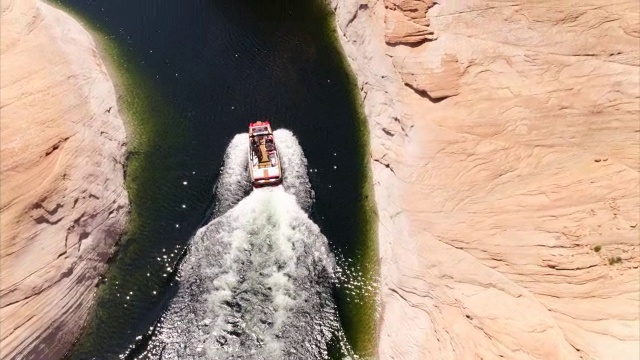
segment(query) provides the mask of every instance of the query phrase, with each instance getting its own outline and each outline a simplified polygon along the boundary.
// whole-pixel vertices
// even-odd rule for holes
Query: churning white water
[[[331,291],[335,265],[325,238],[316,224],[310,220],[307,214],[313,202],[313,195],[307,175],[307,165],[301,148],[292,133],[286,130],[276,130],[274,136],[283,166],[284,180],[282,186],[252,190],[248,181],[247,166],[247,134],[237,135],[228,147],[222,172],[215,190],[214,219],[195,234],[179,273],[179,289],[162,318],[143,358],[184,359],[327,359],[329,343],[338,343],[342,353],[350,353],[341,329]]]

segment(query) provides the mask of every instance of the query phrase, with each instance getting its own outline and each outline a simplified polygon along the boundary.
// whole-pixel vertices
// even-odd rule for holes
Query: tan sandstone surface
[[[378,357],[389,359],[640,359],[639,137],[640,133],[640,2],[634,1],[585,0],[499,1],[331,0],[337,19],[340,41],[359,82],[371,132],[374,185],[379,213],[379,239],[381,270],[381,317]]]
[[[117,111],[115,92],[90,36],[76,21],[61,11],[36,0],[2,0],[0,65],[1,127],[0,140],[1,190],[0,331],[0,359],[59,359],[73,342],[84,322],[94,294],[97,280],[124,225],[128,202],[123,182],[123,166],[125,147],[125,130]]]

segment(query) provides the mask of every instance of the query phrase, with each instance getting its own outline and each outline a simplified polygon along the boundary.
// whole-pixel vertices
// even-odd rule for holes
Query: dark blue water
[[[246,131],[248,122],[268,118],[276,128],[287,128],[296,136],[308,162],[308,174],[316,199],[308,215],[328,241],[328,249],[339,259],[347,259],[346,270],[356,275],[368,244],[367,199],[363,160],[366,154],[362,128],[347,71],[330,33],[331,20],[326,8],[317,1],[211,1],[61,0],[61,4],[70,9],[108,40],[107,52],[112,56],[112,72],[120,72],[120,107],[129,113],[137,135],[131,142],[127,176],[132,205],[132,221],[99,294],[95,310],[83,335],[69,357],[73,359],[98,358],[115,358],[128,352],[144,353],[149,331],[156,325],[176,294],[179,283],[175,278],[179,261],[197,229],[209,220],[215,199],[213,191],[227,147],[234,135]],[[339,286],[333,284],[333,295],[346,337],[358,353],[370,351],[361,334],[371,332],[371,314]],[[328,344],[335,358],[341,356],[336,344]]]

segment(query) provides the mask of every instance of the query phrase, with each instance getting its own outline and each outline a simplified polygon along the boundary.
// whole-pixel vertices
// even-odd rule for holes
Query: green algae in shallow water
[[[143,270],[136,264],[151,255],[145,241],[154,230],[149,227],[149,218],[161,217],[166,206],[162,191],[157,191],[170,181],[182,188],[188,176],[172,171],[181,161],[165,155],[182,152],[187,139],[179,135],[184,131],[185,124],[177,120],[173,110],[166,104],[165,97],[157,91],[154,82],[141,72],[131,52],[118,46],[113,38],[105,34],[103,30],[87,21],[76,12],[60,3],[53,3],[81,21],[84,28],[91,31],[115,86],[120,114],[125,122],[127,133],[127,162],[125,170],[125,181],[131,207],[126,232],[121,238],[119,251],[116,258],[110,260],[111,265],[106,275],[106,284],[99,287],[92,313],[76,346],[67,357],[71,359],[83,359],[100,353],[104,345],[99,343],[106,337],[117,338],[116,333],[120,332],[122,327],[111,327],[104,324],[118,322],[124,324],[126,329],[134,327],[127,323],[126,315],[135,316],[143,310],[134,311],[140,304],[168,296],[171,290],[166,287],[174,278],[170,276],[182,251],[180,247],[170,243],[159,259],[165,260],[149,264],[145,262]],[[208,184],[200,180],[192,182],[196,188],[187,199],[181,201],[199,210],[198,218],[202,217],[211,200]],[[191,221],[184,225],[187,231],[197,228],[197,223]],[[162,306],[144,309],[160,315]],[[125,282],[138,284],[134,290],[121,285]],[[199,202],[189,199],[204,194]],[[114,347],[126,348],[129,344],[121,343]],[[152,273],[164,276],[148,276]]]
[[[245,131],[248,120],[269,116],[277,127],[289,128],[298,136],[312,168],[319,169],[313,182],[318,199],[314,219],[328,238],[335,254],[351,261],[344,264],[345,272],[356,278],[352,288],[338,287],[335,294],[348,341],[362,358],[375,354],[377,258],[376,223],[369,164],[367,124],[359,106],[358,88],[340,50],[330,9],[321,1],[255,1],[247,5],[223,0],[191,3],[168,1],[159,6],[143,2],[66,0],[91,26],[103,52],[109,57],[109,68],[118,89],[120,111],[126,116],[130,153],[127,170],[127,183],[132,209],[128,229],[120,252],[109,270],[106,283],[99,291],[94,313],[70,358],[116,357],[139,340],[161,315],[166,301],[174,292],[172,268],[191,235],[199,226],[211,201],[211,191],[226,144],[234,134]],[[228,35],[206,27],[219,22]],[[178,20],[162,23],[163,12]],[[337,160],[330,158],[332,149],[338,152]],[[162,32],[155,37],[147,35]]]
[[[339,309],[341,313],[341,320],[349,341],[358,356],[375,358],[377,349],[378,304],[379,300],[378,284],[379,280],[378,237],[377,229],[378,220],[373,187],[370,159],[370,137],[368,123],[362,107],[362,102],[356,76],[352,72],[346,56],[342,50],[337,31],[337,26],[334,13],[328,10],[323,25],[329,35],[328,39],[340,54],[341,67],[345,72],[345,76],[349,81],[350,100],[356,109],[357,127],[357,147],[359,151],[357,157],[363,166],[358,169],[356,182],[362,185],[359,197],[356,222],[361,229],[357,241],[359,252],[355,259],[356,267],[361,270],[362,282],[354,288],[356,296],[350,297],[341,294],[339,300]]]

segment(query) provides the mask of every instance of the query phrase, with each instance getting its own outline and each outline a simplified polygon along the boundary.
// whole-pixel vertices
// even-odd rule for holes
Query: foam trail
[[[150,352],[164,359],[277,359],[288,358],[325,359],[327,355],[327,343],[339,327],[331,293],[331,283],[333,264],[326,242],[319,229],[296,203],[296,199],[281,188],[256,190],[224,215],[198,231],[180,272],[180,288],[163,319],[156,341]]]
[[[335,262],[329,250],[327,240],[305,212],[312,205],[313,197],[306,171],[306,160],[293,134],[285,130],[277,130],[275,136],[283,164],[285,177],[283,186],[257,189],[238,201],[247,191],[247,183],[238,184],[233,181],[247,181],[246,164],[246,134],[239,134],[231,143],[225,157],[225,164],[216,191],[219,197],[216,203],[215,219],[197,232],[179,272],[179,287],[141,358],[172,359],[327,359],[329,343],[337,339],[347,357],[353,357],[342,331],[332,295]]]
[[[283,185],[287,192],[295,196],[301,208],[308,212],[314,200],[314,194],[310,184],[307,172],[307,161],[304,155],[303,151],[296,138],[291,131],[284,129],[279,129],[274,131],[274,137],[283,168]]]
[[[215,187],[216,202],[213,213],[218,216],[226,212],[248,194],[251,188],[248,166],[248,133],[242,133],[235,136],[228,147],[220,177]],[[283,185],[286,191],[295,196],[301,208],[308,212],[314,200],[314,194],[307,175],[307,161],[304,156],[303,151],[296,138],[291,131],[284,129],[274,130],[274,137],[283,169]]]
[[[223,214],[238,203],[243,198],[247,195],[251,188],[248,172],[248,133],[243,133],[235,136],[230,143],[225,154],[224,163],[220,176],[215,187],[216,202],[214,208],[214,214],[219,215]]]

